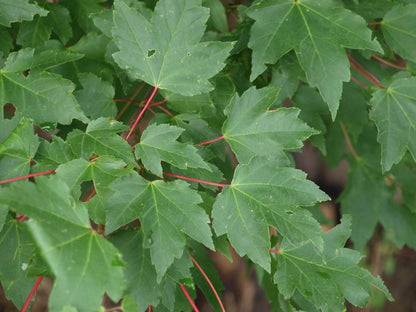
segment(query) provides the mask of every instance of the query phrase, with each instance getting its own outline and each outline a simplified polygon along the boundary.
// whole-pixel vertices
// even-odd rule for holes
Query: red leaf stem
[[[163,104],[167,101],[165,98],[164,100],[158,102],[154,102],[149,106],[157,106]]]
[[[196,145],[201,146],[209,144],[214,142],[219,141],[223,139],[224,139],[224,135],[223,135],[219,137],[211,140],[196,144]]]
[[[159,105],[153,105],[155,106],[162,110],[163,111],[167,114],[175,118],[176,116],[165,108]]]
[[[152,312],[152,305],[149,305],[148,310],[148,312]]]
[[[56,171],[54,170],[50,170],[48,171],[40,172],[27,175],[14,178],[4,180],[0,181],[0,184],[3,184],[19,180],[29,178],[36,176],[48,174],[53,173]]]
[[[367,25],[379,25],[383,22],[381,21],[377,21],[379,22],[368,22]]]
[[[379,79],[375,80],[364,72],[364,71],[360,69],[360,67],[355,64],[350,60],[349,62],[352,67],[353,67],[366,78],[371,82],[378,87],[382,89],[384,89],[384,88],[378,81],[378,80]]]
[[[394,63],[384,59],[376,55],[372,54],[371,57],[384,64],[397,69],[399,70],[406,71],[407,69],[406,67],[398,65]]]
[[[126,141],[128,141],[130,137],[140,120],[143,115],[149,106],[152,100],[156,94],[158,90],[158,87],[154,87],[152,94],[151,94],[136,120],[126,138]]]
[[[351,61],[357,66],[364,72],[369,76],[375,81],[378,83],[380,82],[378,78],[369,71],[362,65],[353,57],[348,52],[347,54],[350,60]],[[349,63],[351,64],[351,62]]]
[[[34,285],[22,308],[21,308],[20,312],[25,312],[27,309],[31,301],[31,300],[35,293],[37,289],[43,278],[43,276],[38,276],[36,280]]]
[[[191,181],[200,183],[209,185],[221,187],[227,186],[230,184],[225,184],[210,182],[202,180],[192,178],[184,176],[174,174],[166,172],[163,172],[163,174],[169,176],[178,178]]]
[[[194,258],[189,253],[189,256],[193,262],[202,274],[203,275],[205,279],[208,283],[214,294],[221,307],[222,311],[225,312],[225,309],[217,292],[215,288],[210,280],[206,274]]]
[[[196,306],[186,289],[181,283],[180,286],[187,299],[193,308],[195,312],[199,312],[199,310]]]
[[[21,215],[21,216],[16,218],[15,220],[20,221],[18,222],[22,222],[28,217],[26,215]]]
[[[145,84],[143,81],[141,84],[134,94],[130,99],[131,101],[126,104],[124,108],[119,112],[115,119],[116,120],[118,120],[124,113],[130,105],[140,92],[145,85]]]
[[[135,100],[127,99],[113,99],[114,102],[129,102],[137,104],[140,104],[140,102]]]
[[[279,251],[273,249],[269,249],[270,252],[277,254],[279,254]]]
[[[153,109],[149,107],[148,109],[155,117],[157,114]]]
[[[357,79],[351,75],[351,80],[352,80],[361,86],[365,88],[368,88],[368,86]]]

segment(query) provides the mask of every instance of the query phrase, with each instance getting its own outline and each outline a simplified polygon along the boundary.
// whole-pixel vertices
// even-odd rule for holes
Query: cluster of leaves
[[[223,287],[205,252],[215,249],[229,257],[228,244],[253,264],[274,310],[343,311],[345,299],[357,306],[366,306],[372,285],[393,300],[383,282],[359,266],[362,251],[380,221],[392,243],[416,248],[415,158],[416,144],[416,1],[290,0],[239,1],[226,7],[218,0],[62,0],[56,1],[0,0],[0,96],[2,108],[0,126],[0,280],[7,297],[21,307],[38,276],[52,276],[54,284],[49,303],[50,311],[103,311],[101,304],[105,293],[125,311],[145,311],[150,305],[154,311],[188,311],[192,309],[182,291],[188,289],[194,298],[196,283],[216,310],[222,309],[192,261],[197,259],[219,292]],[[325,233],[309,208],[331,199],[295,167],[291,152],[299,152],[306,139],[320,151],[330,167],[346,158],[350,164],[348,184],[341,198],[342,223]],[[350,236],[356,250],[344,248]]]

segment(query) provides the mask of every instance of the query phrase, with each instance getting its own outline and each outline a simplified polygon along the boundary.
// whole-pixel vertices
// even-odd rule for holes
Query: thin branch
[[[228,186],[230,184],[225,184],[210,182],[202,180],[191,178],[184,176],[174,174],[166,172],[163,172],[163,174],[169,176],[178,178],[195,182],[201,183],[203,184],[215,186],[222,187]]]
[[[382,63],[394,68],[404,71],[408,70],[407,69],[406,67],[400,66],[394,63],[384,59],[376,55],[372,54],[371,57]]]
[[[383,22],[381,21],[377,21],[379,22],[368,22],[367,25],[379,25]]]
[[[185,285],[180,284],[180,286],[188,301],[191,305],[195,312],[199,312],[199,310],[196,306],[189,294],[184,286]]]
[[[145,85],[145,84],[143,81],[142,83],[131,98],[130,99],[131,101],[127,104],[125,106],[119,113],[116,117],[115,119],[117,120],[124,114],[127,109],[131,104],[133,101],[137,96]]]
[[[20,312],[25,312],[30,304],[31,301],[33,297],[36,292],[39,285],[43,279],[43,276],[38,276],[36,280],[34,285],[22,308],[21,308]]]
[[[339,123],[343,133],[345,139],[348,147],[351,152],[356,160],[358,161],[360,158],[356,152],[352,144],[345,126],[341,121],[340,123]]]
[[[27,175],[14,178],[4,180],[0,181],[0,184],[3,184],[15,181],[20,180],[37,176],[53,173],[56,171],[54,170],[47,170],[49,171],[40,172]]]
[[[223,312],[225,312],[225,309],[221,300],[215,288],[206,274],[194,258],[189,253],[189,256],[193,262],[199,270],[204,277],[206,281],[207,281],[215,296]]]
[[[195,145],[201,146],[216,142],[221,140],[224,139],[224,135],[223,135],[219,137],[208,141],[202,142]]]
[[[126,138],[126,141],[128,141],[133,132],[140,120],[143,115],[149,106],[152,100],[156,94],[158,90],[158,87],[154,87],[152,94],[151,94],[136,120]]]

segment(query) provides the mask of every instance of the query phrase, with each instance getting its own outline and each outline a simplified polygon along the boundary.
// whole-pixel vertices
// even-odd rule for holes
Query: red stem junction
[[[151,94],[136,120],[126,138],[126,141],[128,141],[134,130],[147,109],[152,101],[158,90],[158,87],[154,87],[152,94]]]

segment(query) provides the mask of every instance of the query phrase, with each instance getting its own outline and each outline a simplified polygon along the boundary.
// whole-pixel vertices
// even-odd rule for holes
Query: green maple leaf
[[[87,181],[91,181],[93,185],[96,194],[86,203],[87,208],[90,216],[95,223],[105,223],[105,208],[108,198],[112,193],[109,185],[119,178],[126,175],[131,171],[132,167],[126,167],[125,163],[110,156],[103,156],[92,162],[82,159],[76,159],[59,166],[56,170],[56,175],[62,179],[69,186],[71,193],[74,198],[79,198],[81,194],[81,183]]]
[[[0,0],[0,25],[9,27],[12,22],[16,22],[26,20],[33,20],[34,15],[38,14],[41,16],[46,16],[48,13],[48,11],[34,4],[29,4],[27,0]]]
[[[259,89],[252,87],[245,92],[241,97],[236,94],[225,110],[225,114],[228,118],[224,124],[222,129],[224,137],[235,154],[240,163],[246,163],[254,156],[265,156],[275,158],[286,159],[284,152],[301,148],[303,145],[302,141],[306,139],[310,136],[319,132],[311,128],[298,118],[300,111],[292,108],[280,108],[279,110],[272,112],[268,110],[271,104],[277,99],[279,88],[274,88],[270,87]]]
[[[127,295],[134,299],[139,308],[135,311],[144,311],[149,305],[156,306],[159,302],[162,292],[162,287],[158,282],[156,269],[151,261],[149,248],[144,248],[144,237],[142,230],[129,228],[129,229],[117,232],[111,235],[110,241],[118,248],[123,255],[123,260],[125,264],[125,272],[127,285],[126,290]]]
[[[211,171],[211,169],[206,162],[204,162],[197,152],[197,150],[194,146],[176,141],[184,130],[181,128],[164,124],[158,125],[149,125],[143,132],[140,141],[136,146],[135,151],[136,157],[141,160],[144,166],[149,169],[158,176],[163,176],[161,162],[164,161],[180,169],[185,169],[189,167],[194,168],[202,168]]]
[[[102,6],[103,0],[60,0],[59,3],[69,9],[70,12],[74,19],[74,22],[82,28],[85,32],[89,32],[96,31],[96,29],[93,23],[92,18],[93,15],[102,11],[104,6]]]
[[[354,305],[364,307],[368,300],[370,293],[370,285],[382,291],[390,301],[394,300],[380,278],[375,278],[366,270],[357,266],[361,258],[360,253],[343,247],[350,234],[351,218],[344,215],[342,223],[330,231],[323,234],[324,240],[324,249],[322,253],[318,252],[311,242],[301,245],[292,245],[285,238],[281,244],[277,258],[278,262],[277,271],[274,276],[274,280],[280,291],[286,298],[291,297],[297,289],[306,299],[314,304],[316,308],[324,312],[335,311],[345,311],[344,302],[344,297]]]
[[[416,4],[410,4],[406,5],[398,5],[393,7],[383,18],[381,23],[381,27],[385,39],[394,51],[402,57],[410,60],[416,63]]]
[[[51,4],[47,3],[46,6],[49,11],[48,18],[50,23],[53,27],[53,31],[59,38],[63,44],[66,44],[73,35],[71,24],[71,18],[69,10],[65,7],[61,6],[60,4],[56,3]]]
[[[27,268],[29,264],[30,257],[35,248],[35,247],[29,233],[24,225],[20,222],[8,216],[5,223],[2,231],[0,231],[0,252],[3,262],[0,268],[0,280],[7,298],[12,301],[17,306],[23,306],[28,294],[33,286],[36,278],[27,276]]]
[[[364,19],[350,11],[342,8],[339,3],[331,0],[267,0],[256,2],[246,13],[256,21],[252,27],[250,41],[248,46],[253,50],[251,80],[253,80],[266,69],[266,64],[273,64],[293,48],[297,54],[300,63],[306,73],[309,84],[313,87],[317,87],[328,106],[333,119],[335,118],[342,92],[342,82],[350,80],[349,61],[343,48],[366,49],[383,52],[377,41],[371,41],[371,31],[367,27]]]
[[[193,95],[209,91],[214,88],[208,80],[217,73],[225,66],[224,61],[227,57],[232,47],[232,43],[218,42],[200,42],[205,30],[205,23],[209,16],[209,9],[202,7],[201,0],[162,0],[157,2],[154,12],[150,21],[136,10],[132,9],[121,0],[115,0],[113,36],[120,51],[112,55],[121,68],[126,69],[133,78],[142,80],[155,87],[186,95]]]
[[[270,259],[269,250],[270,246],[269,227],[274,226],[285,237],[290,241],[298,243],[311,240],[317,248],[322,248],[322,232],[319,224],[306,209],[299,208],[303,206],[311,206],[320,201],[324,201],[330,199],[313,182],[306,180],[306,174],[299,170],[291,168],[279,167],[276,161],[264,158],[253,158],[249,164],[238,166],[230,186],[226,186],[218,196],[213,208],[213,225],[217,235],[227,234],[232,245],[241,256],[247,254],[249,258],[270,272]]]
[[[190,268],[192,264],[186,252],[180,259],[175,259],[172,265],[167,271],[162,280],[158,281],[157,271],[151,260],[150,250],[144,247],[145,243],[145,236],[141,228],[129,229],[118,231],[111,236],[110,240],[120,251],[123,255],[123,260],[125,263],[125,269],[127,284],[126,292],[128,297],[134,300],[137,306],[134,311],[144,311],[150,305],[157,307],[162,299],[166,305],[174,305],[176,300],[175,297],[175,292],[179,284],[191,278]]]
[[[384,179],[380,174],[376,174],[363,164],[358,163],[350,169],[348,185],[342,195],[341,206],[343,214],[351,214],[353,222],[352,227],[352,234],[351,238],[356,249],[362,250],[372,236],[377,223],[380,222],[396,245],[401,248],[405,244],[416,249],[416,216],[405,207],[396,203],[394,199],[394,190],[387,186]]]
[[[159,281],[176,257],[177,259],[182,256],[186,241],[186,235],[212,249],[214,248],[211,237],[211,232],[208,225],[209,219],[204,210],[197,205],[203,201],[196,191],[192,190],[185,181],[176,181],[167,183],[159,180],[151,182],[145,180],[136,173],[134,173],[115,182],[112,186],[115,192],[109,199],[107,216],[106,233],[110,233],[122,226],[138,218],[140,219],[146,238],[146,245],[150,247],[152,262],[156,267]]]
[[[21,50],[17,53],[11,53],[8,58],[7,65],[4,69],[9,72],[21,72],[30,69],[31,72],[41,72],[61,65],[66,63],[75,61],[82,58],[83,54],[71,52],[66,50],[48,49],[44,50],[27,48]]]
[[[38,47],[44,45],[45,41],[49,39],[52,33],[53,25],[49,21],[47,17],[36,16],[32,21],[25,21],[20,25],[18,34],[16,39],[16,43],[22,46],[23,48],[28,47]]]
[[[81,73],[79,76],[79,80],[83,88],[83,89],[74,92],[74,94],[86,115],[92,118],[107,117],[114,117],[117,113],[117,108],[116,104],[113,100],[115,93],[114,87],[109,83],[103,80],[91,73]]]
[[[99,156],[110,155],[121,159],[128,164],[137,166],[134,157],[132,148],[126,141],[116,134],[129,129],[129,128],[120,122],[104,118],[101,118],[94,120],[89,123],[85,132],[83,132],[77,129],[72,131],[68,136],[67,140],[71,146],[75,154],[83,158],[88,159],[94,154]]]
[[[30,219],[27,223],[30,232],[44,259],[55,276],[55,281],[49,302],[49,311],[60,311],[65,306],[73,306],[81,312],[98,311],[105,291],[114,301],[120,300],[125,283],[122,270],[121,256],[115,247],[91,229],[87,211],[83,204],[75,202],[70,194],[70,190],[64,182],[57,178],[38,177],[35,184],[28,181],[20,181],[12,184],[10,188],[0,188],[0,203],[7,206],[12,210],[27,215]],[[84,300],[87,293],[89,300]]]
[[[39,172],[48,170],[52,170],[56,169],[60,165],[66,163],[74,159],[76,157],[73,153],[69,144],[65,141],[59,137],[53,135],[51,143],[45,140],[41,140],[38,150],[34,158],[36,163],[32,170],[32,171]]]
[[[416,133],[416,91],[414,87],[416,81],[416,77],[410,78],[401,78],[393,79],[393,82],[385,89],[381,89],[374,93],[370,102],[372,106],[372,110],[370,113],[370,118],[375,121],[378,129],[378,135],[377,139],[381,145],[382,155],[381,163],[384,172],[390,170],[392,166],[400,161],[407,149],[411,153],[414,159],[416,159],[416,143],[415,139]]]
[[[22,50],[18,52],[10,54],[4,66],[0,71],[0,82],[1,86],[0,103],[12,103],[18,110],[22,114],[28,116],[33,119],[35,123],[54,122],[58,122],[64,124],[69,124],[74,117],[85,122],[88,120],[82,112],[75,98],[72,93],[75,87],[72,82],[50,72],[32,70],[26,77],[22,72],[27,70],[36,64],[30,59],[30,55],[34,50]],[[42,62],[49,62],[44,56],[35,60],[37,65]]]
[[[35,135],[32,123],[26,119],[22,119],[19,124],[10,134],[7,139],[0,144],[0,180],[12,178],[25,175],[29,173],[32,159],[36,153],[39,145],[39,137]],[[1,124],[4,120],[0,120]]]

